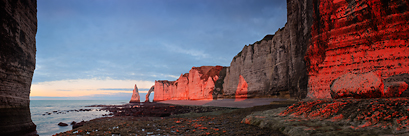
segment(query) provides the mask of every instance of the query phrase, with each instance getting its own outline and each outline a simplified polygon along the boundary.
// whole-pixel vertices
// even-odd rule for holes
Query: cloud
[[[58,91],[71,91],[73,90],[69,90],[59,89],[55,90]]]
[[[99,88],[96,90],[102,90],[117,91],[133,91],[133,88]],[[138,92],[141,93],[148,93],[148,92],[150,88],[138,88]]]
[[[126,91],[133,90],[133,88],[99,88],[96,90],[122,90],[120,91],[125,90]]]
[[[31,89],[31,96],[36,96],[59,97],[77,97],[91,95],[101,94],[106,95],[104,94],[119,93],[132,93],[133,88],[128,88],[134,86],[135,83],[142,90],[138,93],[146,93],[148,92],[143,90],[150,88],[155,83],[151,81],[135,80],[116,80],[108,78],[104,79],[99,79],[93,78],[95,79],[85,79],[65,80],[53,81],[41,82],[32,84]]]
[[[181,46],[166,44],[167,43],[162,43],[165,48],[169,51],[177,53],[180,53],[192,56],[192,57],[196,57],[198,59],[208,58],[209,55],[202,50],[198,50],[185,48],[179,47]]]

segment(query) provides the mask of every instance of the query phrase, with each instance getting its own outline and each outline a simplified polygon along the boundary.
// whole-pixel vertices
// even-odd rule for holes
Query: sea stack
[[[131,99],[129,103],[139,103],[140,101],[140,96],[138,90],[137,85],[135,84],[133,92]]]
[[[37,0],[25,0],[21,1],[17,0],[0,0],[0,50],[0,129],[0,135],[16,136],[23,135],[36,135],[36,125],[32,122],[29,105],[30,101],[29,97],[31,84],[36,62],[35,58],[36,52],[36,38],[35,40],[37,29]]]

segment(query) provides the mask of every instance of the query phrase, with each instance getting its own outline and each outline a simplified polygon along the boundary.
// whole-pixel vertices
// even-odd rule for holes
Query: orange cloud
[[[103,88],[133,88],[134,84],[137,84],[138,88],[143,89],[149,89],[155,83],[151,81],[135,80],[116,80],[108,78],[106,79],[85,79],[65,80],[53,81],[43,82],[32,84],[31,88],[31,92],[30,96],[36,96],[59,97],[75,97],[91,95],[100,94],[106,94],[117,93],[121,92],[132,93],[132,89],[128,90],[124,89],[115,90],[107,89],[100,89]],[[141,93],[147,93],[147,91],[138,91]]]

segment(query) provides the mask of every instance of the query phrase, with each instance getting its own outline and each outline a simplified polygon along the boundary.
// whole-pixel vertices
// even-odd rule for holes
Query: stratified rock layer
[[[307,48],[307,43],[311,37],[312,13],[312,0],[287,0],[287,23],[284,28],[280,29],[273,35],[267,35],[262,40],[250,45],[244,47],[242,51],[235,56],[226,72],[227,74],[225,80],[224,78],[223,90],[225,96],[234,96],[240,79],[241,74],[248,84],[248,97],[280,95],[282,97],[305,97],[307,93],[307,85],[308,77],[304,58]]]
[[[29,135],[36,134],[36,126],[32,122],[29,107],[29,101],[30,88],[35,67],[35,62],[36,44],[35,38],[37,30],[37,9],[36,0],[0,0],[0,21],[1,25],[0,30],[0,121],[0,135]]]
[[[311,43],[306,56],[307,64],[309,69],[308,98],[330,98],[330,83],[339,76],[349,72],[354,73],[365,73],[371,71],[379,73],[382,79],[388,78],[390,76],[405,73],[409,73],[409,25],[406,23],[409,22],[409,1],[405,0],[397,0],[393,1],[383,0],[362,0],[358,1],[352,0],[314,0],[314,23],[311,31],[312,35]]]
[[[173,100],[198,100],[213,99],[213,95],[214,95],[213,91],[215,88],[215,83],[219,78],[220,71],[224,68],[221,66],[204,66],[200,67],[194,67],[187,73],[183,74],[175,81],[171,81],[163,80],[155,81],[154,90],[154,101]]]

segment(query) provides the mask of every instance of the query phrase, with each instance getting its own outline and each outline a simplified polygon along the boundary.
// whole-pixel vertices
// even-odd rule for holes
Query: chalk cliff
[[[266,97],[275,96],[289,98],[331,98],[330,91],[330,84],[337,78],[347,73],[359,74],[371,72],[379,73],[380,78],[386,81],[391,80],[402,85],[397,87],[402,96],[409,96],[409,89],[403,92],[405,84],[409,84],[407,73],[409,73],[409,24],[409,1],[405,0],[388,1],[384,0],[364,0],[360,1],[350,0],[287,0],[287,24],[272,35],[267,35],[261,40],[243,47],[242,51],[233,58],[231,64],[219,73],[220,78],[214,83],[195,82],[199,79],[194,72],[181,76],[178,80],[173,82],[165,81],[156,81],[160,90],[165,90],[160,93],[166,97],[158,96],[158,100],[172,99],[188,99],[210,98],[201,92],[190,92],[190,90],[199,90],[205,86],[209,88],[214,84],[213,97],[234,97],[243,89],[239,82],[244,80],[247,84],[247,97]],[[188,88],[176,87],[179,83]],[[155,83],[155,93],[157,88]]]
[[[37,7],[36,0],[0,0],[0,21],[1,25],[0,30],[0,135],[36,135],[36,126],[32,121],[29,106],[30,99],[29,101],[30,88],[35,67],[36,42],[35,38],[37,30]]]
[[[245,46],[242,51],[235,56],[226,72],[226,78],[224,79],[223,90],[225,96],[231,96],[235,95],[240,79],[240,74],[248,84],[248,97],[263,96],[272,96],[277,95],[281,97],[305,97],[307,93],[307,85],[308,77],[304,57],[311,34],[310,30],[312,23],[312,0],[287,0],[287,23],[284,28],[280,29],[273,35],[267,35],[261,40],[252,44]]]
[[[223,68],[222,66],[203,66],[199,67],[193,67],[188,73],[182,74],[176,81],[172,81],[162,80],[155,81],[154,90],[154,101],[173,100],[196,100],[213,99],[213,95],[214,95],[213,91],[215,88],[215,82],[219,79],[219,75]]]
[[[306,57],[308,68],[308,74],[310,75],[308,87],[308,97],[313,98],[331,98],[330,93],[330,85],[333,80],[347,73],[365,73],[371,71],[379,73],[383,80],[391,76],[409,73],[409,24],[409,1],[405,0],[397,0],[393,1],[383,0],[363,0],[359,1],[351,0],[322,0],[314,1],[314,21],[312,29],[312,39]],[[407,92],[402,93],[407,95]]]

